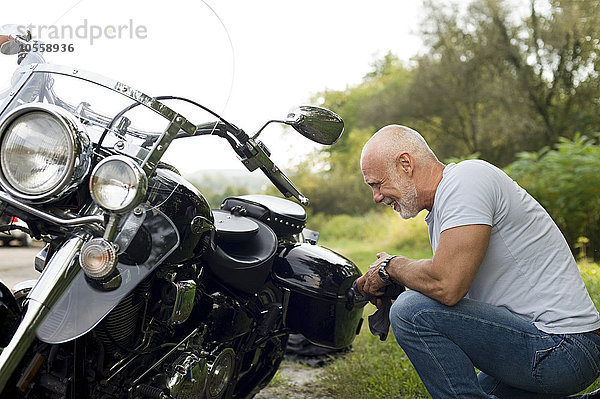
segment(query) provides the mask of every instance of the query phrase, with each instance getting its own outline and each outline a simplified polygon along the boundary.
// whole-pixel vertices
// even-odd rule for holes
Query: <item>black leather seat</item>
[[[230,197],[225,199],[221,207],[222,209],[234,211],[235,213],[251,217],[264,223],[271,227],[278,237],[283,237],[288,236],[302,232],[306,224],[306,212],[302,206],[292,201],[277,197],[268,195],[244,195],[246,196]]]

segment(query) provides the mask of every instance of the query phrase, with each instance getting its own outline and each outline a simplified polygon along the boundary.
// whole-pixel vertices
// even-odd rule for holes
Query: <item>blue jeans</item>
[[[451,308],[415,291],[406,291],[400,295],[391,308],[390,320],[394,336],[413,364],[424,384],[433,398],[508,398],[512,399],[529,398],[558,398],[581,391],[593,383],[600,374],[600,337],[592,333],[572,334],[548,334],[540,331],[532,324],[516,316],[507,309],[464,298]],[[482,371],[476,375],[474,367]]]

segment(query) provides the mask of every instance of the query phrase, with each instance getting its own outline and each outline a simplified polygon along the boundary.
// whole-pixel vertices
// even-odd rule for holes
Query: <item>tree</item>
[[[484,158],[501,165],[507,164],[519,149],[535,149],[553,144],[560,136],[573,137],[576,132],[593,132],[598,121],[592,101],[598,96],[598,61],[599,57],[598,36],[600,13],[597,1],[531,1],[528,8],[519,7],[519,3],[500,0],[478,0],[462,11],[455,5],[444,5],[431,1],[426,2],[427,15],[422,33],[430,52],[416,59],[418,63],[409,96],[414,99],[412,113],[416,125],[427,131],[443,148],[442,154],[456,156],[461,152],[480,152]]]
[[[311,200],[311,209],[315,212],[321,212],[333,214],[361,214],[373,208],[372,192],[364,182],[359,163],[362,147],[377,129],[403,118],[402,114],[406,108],[403,104],[407,102],[405,93],[412,79],[411,72],[401,64],[396,57],[389,53],[381,59],[374,62],[371,71],[366,74],[361,84],[342,91],[326,91],[315,96],[315,100],[321,105],[333,110],[343,117],[345,125],[344,135],[340,141],[316,154],[297,168],[294,179]]]
[[[426,1],[422,34],[427,52],[414,58],[410,67],[403,64],[391,52],[375,62],[360,84],[342,91],[326,91],[315,96],[319,103],[339,113],[345,119],[346,131],[340,142],[319,154],[318,160],[309,168],[323,170],[322,176],[309,182],[313,188],[312,201],[322,204],[321,211],[362,213],[372,205],[364,200],[365,191],[358,166],[362,145],[378,129],[389,124],[403,124],[414,128],[422,134],[440,159],[463,158],[475,153],[498,166],[504,166],[515,160],[517,153],[553,146],[560,137],[573,138],[578,132],[591,137],[600,123],[596,105],[600,96],[600,9],[598,0],[531,0],[524,4],[516,0],[475,0],[465,7],[459,7],[456,2]],[[335,200],[326,197],[333,192]]]

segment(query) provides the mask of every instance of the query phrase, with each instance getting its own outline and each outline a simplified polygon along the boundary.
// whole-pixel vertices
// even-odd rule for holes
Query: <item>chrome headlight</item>
[[[0,182],[5,190],[17,197],[35,202],[44,202],[57,198],[79,184],[89,169],[90,163],[91,144],[83,127],[75,117],[67,111],[55,105],[38,103],[21,105],[0,121]]]
[[[93,199],[100,207],[106,210],[114,212],[123,212],[131,209],[138,205],[146,193],[148,184],[146,174],[138,164],[133,160],[125,156],[118,155],[109,157],[103,160],[96,166],[92,172],[90,180],[90,192]]]

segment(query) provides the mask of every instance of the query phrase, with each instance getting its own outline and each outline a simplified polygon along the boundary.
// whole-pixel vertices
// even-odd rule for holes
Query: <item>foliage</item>
[[[553,150],[545,148],[537,152],[525,152],[518,154],[519,159],[506,168],[507,173],[513,178],[546,208],[562,231],[572,249],[578,248],[581,254],[582,245],[587,245],[587,255],[599,260],[600,256],[600,175],[600,147],[597,140],[579,135],[572,140],[561,138]],[[585,237],[590,241],[581,238]]]
[[[369,304],[364,311],[365,321],[353,345],[354,350],[342,358],[335,361],[328,367],[322,381],[334,398],[380,398],[384,397],[423,398],[429,397],[415,370],[402,350],[396,343],[391,332],[384,343],[370,333],[366,317],[376,311],[375,307]],[[376,253],[383,251],[394,254],[401,254],[414,258],[432,257],[423,213],[413,219],[403,220],[388,207],[382,212],[373,211],[365,215],[352,217],[345,215],[328,216],[321,214],[313,216],[309,227],[320,231],[322,239],[320,244],[331,248],[347,256],[365,273],[369,264],[376,259]]]
[[[572,137],[578,131],[586,133],[593,131],[598,122],[592,100],[598,96],[598,39],[600,12],[595,1],[529,1],[529,10],[519,2],[499,0],[476,0],[462,11],[454,3],[426,2],[427,13],[422,35],[430,51],[416,59],[418,63],[410,93],[414,105],[413,114],[415,126],[428,133],[434,149],[441,149],[440,157],[455,156],[464,153],[480,152],[485,159],[497,164],[504,165],[511,161],[515,152],[553,145],[560,136]]]
[[[334,398],[429,398],[424,386],[406,355],[395,341],[391,333],[385,342],[381,342],[378,338],[371,335],[366,322],[361,327],[361,332],[354,342],[354,351],[330,365],[322,379]],[[365,315],[374,313],[375,309],[372,305],[368,305],[365,311]]]
[[[464,2],[440,2],[426,0],[421,33],[426,50],[409,63],[402,63],[391,52],[375,61],[361,84],[339,91],[326,91],[315,96],[316,101],[340,114],[345,120],[346,130],[342,140],[299,167],[297,177],[312,186],[309,191],[317,212],[362,214],[372,209],[371,194],[362,184],[359,163],[361,147],[375,131],[388,124],[402,124],[410,126],[421,132],[440,159],[463,158],[474,153],[499,166],[504,166],[515,160],[516,153],[553,146],[560,137],[573,138],[577,132],[590,136],[600,123],[600,117],[596,110],[597,99],[600,95],[600,8],[595,0],[531,0],[525,3],[514,0],[473,0],[464,7]],[[324,171],[320,176],[313,176],[316,170]]]
[[[225,198],[232,196],[237,196],[251,194],[255,194],[255,192],[251,192],[245,187],[241,186],[229,185],[217,191],[213,186],[207,184],[203,184],[199,183],[197,187],[213,209],[218,209]]]
[[[313,215],[309,220],[308,228],[319,231],[325,243],[334,249],[345,248],[340,252],[352,260],[364,271],[376,258],[376,253],[383,251],[390,253],[401,253],[407,256],[419,258],[432,256],[428,236],[427,227],[424,221],[424,212],[413,219],[405,220],[388,207],[382,212],[373,211],[360,216],[340,215],[330,216],[322,214]]]
[[[373,209],[372,192],[364,183],[359,164],[361,149],[374,132],[376,126],[392,123],[398,118],[396,111],[403,108],[403,104],[408,101],[403,94],[411,81],[411,73],[389,52],[382,60],[376,61],[373,65],[373,70],[366,75],[362,84],[342,91],[326,91],[317,95],[314,100],[343,116],[346,129],[341,140],[300,165],[295,172],[294,179],[312,201],[313,212],[325,212],[331,214],[361,214]]]

